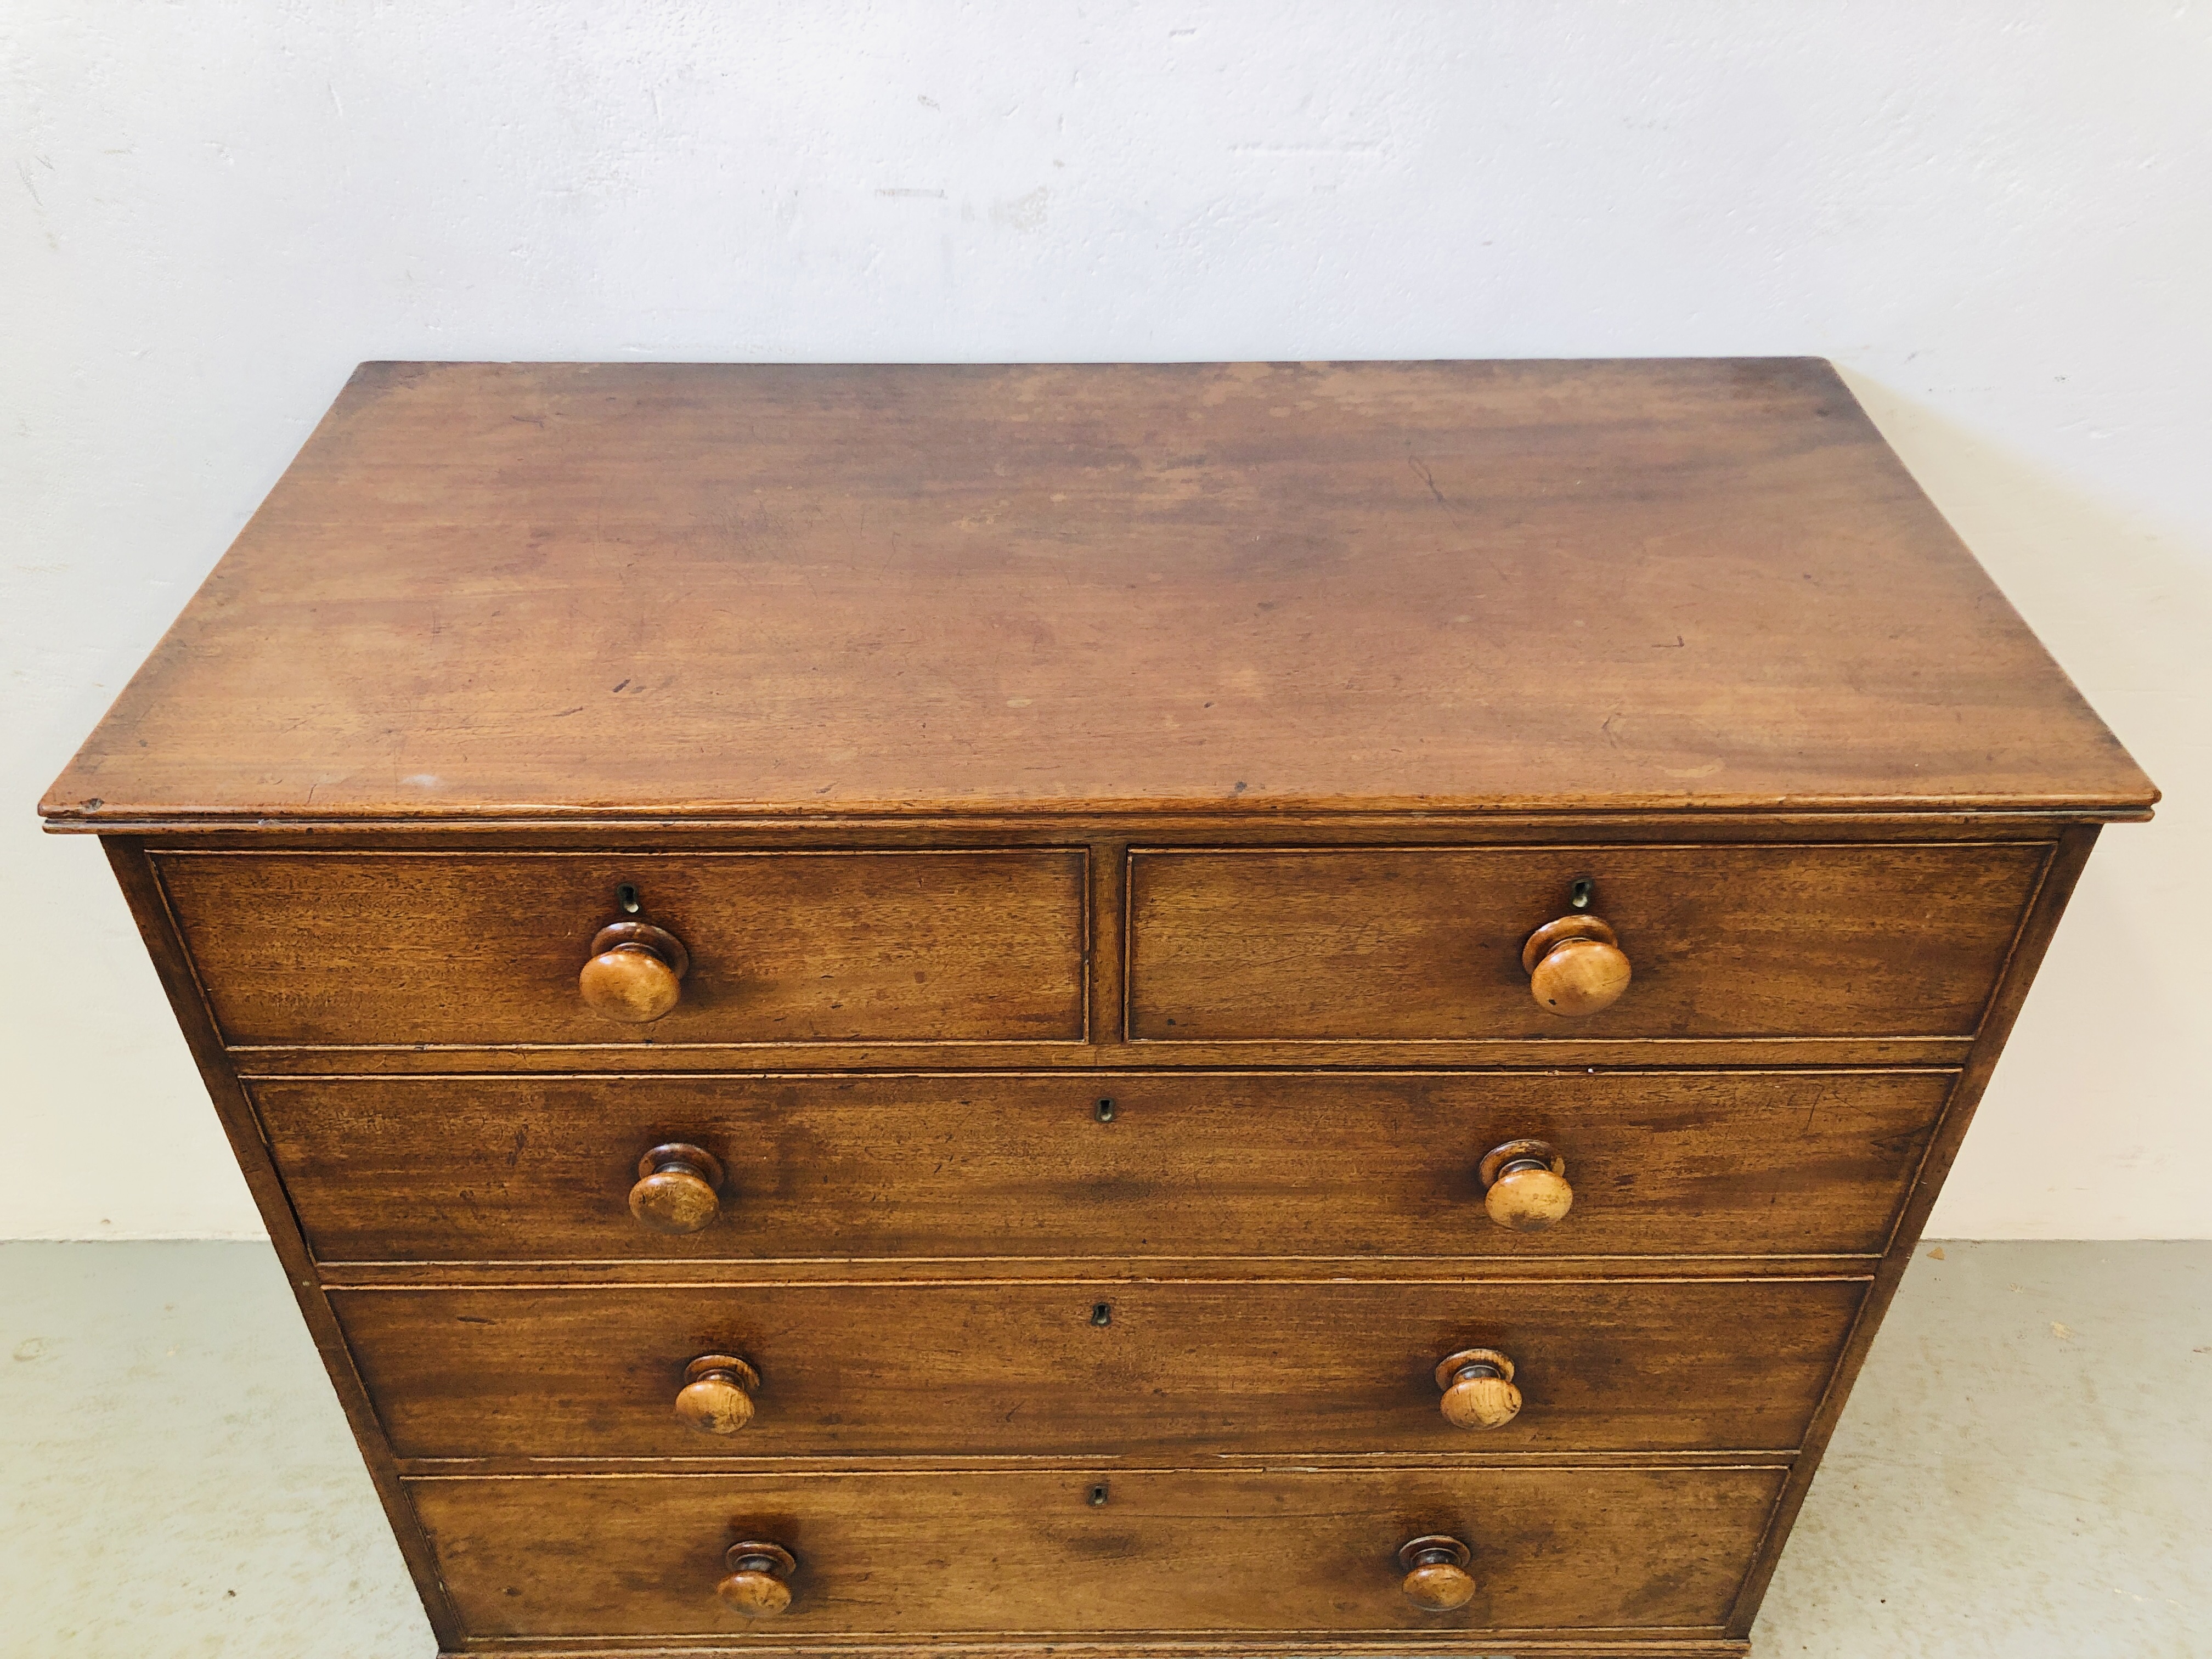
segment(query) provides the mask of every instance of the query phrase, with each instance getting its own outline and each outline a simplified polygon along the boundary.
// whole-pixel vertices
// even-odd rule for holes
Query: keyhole
[[[1112,1312],[1111,1304],[1103,1302],[1093,1304],[1091,1316],[1091,1322],[1094,1327],[1108,1327],[1111,1324]]]
[[[1592,902],[1594,882],[1590,877],[1577,878],[1571,884],[1570,908],[1579,911],[1588,909]]]
[[[624,883],[618,885],[616,896],[618,908],[626,914],[635,915],[640,912],[641,905],[637,887],[633,884]]]
[[[1114,1121],[1115,1114],[1115,1102],[1111,1098],[1101,1098],[1097,1102],[1095,1111],[1097,1121],[1104,1123]]]
[[[1088,1503],[1092,1506],[1103,1506],[1109,1500],[1109,1485],[1105,1482],[1100,1482],[1091,1486],[1088,1492]]]

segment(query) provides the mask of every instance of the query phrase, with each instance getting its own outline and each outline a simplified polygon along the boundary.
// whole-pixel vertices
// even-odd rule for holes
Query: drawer
[[[261,1079],[249,1088],[310,1248],[325,1261],[1286,1256],[1503,1259],[1613,1255],[1879,1254],[1954,1080],[1948,1071],[1702,1073],[1206,1073]],[[1566,1218],[1546,1232],[1510,1232],[1488,1221],[1479,1166],[1490,1148],[1527,1137],[1557,1149],[1575,1197]],[[688,1236],[646,1231],[627,1205],[643,1153],[679,1141],[708,1152],[722,1176],[713,1219]]]
[[[838,1635],[1415,1631],[1452,1641],[1458,1632],[1633,1628],[1707,1632],[1722,1624],[1763,1531],[1782,1480],[1778,1468],[1560,1469],[1189,1473],[1145,1471],[416,1480],[409,1486],[467,1632],[476,1637],[754,1635],[756,1640]],[[730,1545],[771,1542],[796,1557],[787,1612],[752,1624],[716,1597]],[[1398,1549],[1423,1535],[1454,1535],[1469,1547],[1474,1598],[1455,1613],[1423,1613],[1406,1598]]]
[[[669,854],[283,854],[160,853],[155,861],[225,1041],[233,1045],[781,1043],[817,1042],[1080,1041],[1085,1034],[1085,854],[1078,848],[993,852]],[[633,886],[642,918],[676,936],[690,956],[675,1010],[649,1026],[617,1023],[598,1016],[581,1000],[578,978],[600,928],[626,919],[617,890]]]
[[[2044,843],[1133,852],[1128,865],[1127,1027],[1132,1038],[1155,1042],[1826,1036],[1966,1036],[1974,1032],[2049,851]],[[1522,950],[1535,928],[1567,913],[1573,883],[1593,880],[1592,911],[1612,925],[1633,973],[1625,994],[1598,1012],[1569,1019],[1544,1011],[1532,997]]]
[[[411,1458],[1179,1455],[1790,1449],[1799,1444],[1863,1294],[1864,1280],[1622,1281],[1585,1283],[1137,1283],[1134,1282],[333,1291],[331,1297],[397,1455]],[[1522,1397],[1517,1416],[1492,1426],[1455,1427],[1441,1413],[1440,1361],[1479,1348],[1503,1355]],[[758,1382],[711,1382],[684,1405],[701,1411],[752,1403],[752,1418],[732,1432],[700,1431],[677,1419],[689,1362],[716,1355],[744,1360]]]

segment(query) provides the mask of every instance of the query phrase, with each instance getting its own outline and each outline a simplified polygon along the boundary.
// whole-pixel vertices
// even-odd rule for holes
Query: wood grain
[[[1079,1040],[1084,1036],[1085,854],[1078,848],[959,854],[317,855],[164,853],[155,861],[221,1028],[230,1044]],[[577,979],[599,929],[621,917],[615,894],[623,882],[638,886],[649,920],[680,937],[690,953],[679,1006],[650,1027],[613,1024],[586,1006]]]
[[[100,842],[237,1163],[344,1417],[441,1650],[452,1651],[461,1639],[460,1617],[437,1573],[429,1540],[401,1484],[396,1464],[324,1290],[247,1097],[229,1068],[149,857],[143,845],[126,836],[106,836]]]
[[[776,1635],[1304,1632],[1603,1630],[1639,1626],[1682,1636],[1717,1629],[1779,1485],[1778,1469],[1745,1467],[1713,1469],[1514,1470],[1212,1474],[1112,1470],[1109,1503],[1091,1504],[1091,1472],[414,1480],[410,1490],[439,1543],[441,1569],[473,1636],[720,1635],[742,1626],[714,1595],[729,1543],[771,1537],[803,1563]],[[1456,1613],[1427,1614],[1406,1601],[1395,1551],[1409,1537],[1447,1531],[1471,1543],[1477,1595]]]
[[[676,1394],[672,1412],[676,1420],[691,1433],[725,1437],[741,1432],[753,1420],[757,1411],[751,1396],[760,1384],[755,1368],[737,1355],[711,1354],[696,1357],[685,1364],[682,1374],[683,1386]]]
[[[1130,859],[1127,985],[1129,1035],[1146,1041],[1964,1035],[1973,1032],[2050,848],[2018,844],[1908,847],[1559,848],[1134,852]],[[1634,981],[1612,1006],[1570,1021],[1536,1006],[1522,962],[1523,942],[1557,914],[1572,881],[1593,876],[1599,903],[1634,965]]]
[[[1790,1450],[1801,1439],[1865,1287],[1863,1279],[1582,1284],[1338,1283],[1090,1282],[703,1286],[680,1289],[332,1291],[331,1297],[396,1452],[404,1458],[921,1457],[951,1455],[1211,1457],[1237,1454],[1328,1455],[1477,1449],[1439,1413],[1436,1366],[1445,1357],[1476,1345],[1510,1352],[1524,1403],[1516,1419],[1481,1436],[1480,1450]],[[762,1377],[743,1441],[705,1445],[670,1409],[689,1361],[711,1352],[744,1355]]]
[[[798,1566],[794,1556],[779,1546],[759,1540],[734,1542],[725,1553],[725,1565],[729,1573],[716,1584],[716,1594],[724,1604],[747,1619],[781,1616],[793,1601],[789,1577]]]
[[[1742,362],[953,368],[368,364],[42,805],[50,829],[100,831],[447,1652],[656,1646],[770,1655],[1087,1650],[1099,1659],[1215,1659],[1223,1653],[1738,1654],[1797,1506],[2100,821],[2146,817],[2157,794],[1943,525],[1825,363]],[[1477,1166],[1515,1142],[1550,1149],[1522,1173]],[[1541,924],[1588,937],[1527,954]]]
[[[657,1235],[682,1236],[701,1232],[720,1217],[720,1190],[726,1178],[719,1160],[701,1148],[679,1143],[665,1143],[647,1150],[638,1159],[638,1179],[630,1188],[627,1201],[631,1218],[647,1231]]]
[[[1731,1634],[1747,1636],[1796,1516],[1948,1172],[2100,831],[2096,825],[2082,825],[2065,831],[2014,944],[1972,1054],[1922,1161],[1891,1242],[1806,1441],[1806,1455],[1790,1475],[1731,1617]]]
[[[1524,970],[1529,974],[1531,994],[1540,1009],[1564,1018],[1584,1018],[1612,1005],[1627,989],[1633,970],[1609,925],[1592,915],[1558,919],[1537,929],[1524,944],[1522,956]]]
[[[1525,1403],[1524,1396],[1512,1381],[1516,1370],[1510,1358],[1494,1349],[1479,1347],[1458,1352],[1440,1360],[1433,1373],[1440,1394],[1439,1408],[1443,1419],[1455,1429],[1482,1431],[1494,1430],[1515,1419]]]
[[[2045,807],[2139,811],[2156,793],[1926,500],[1826,363],[1793,360],[1077,366],[367,364],[42,805],[57,825],[88,828],[191,819],[256,823],[1020,810],[1513,809]]]
[[[556,1261],[1224,1256],[1540,1258],[1627,1254],[1878,1254],[1952,1082],[1948,1072],[1826,1073],[974,1075],[258,1079],[250,1085],[269,1143],[316,1255],[324,1261]],[[1541,1138],[1568,1158],[1577,1201],[1566,1221],[1543,1233],[1511,1234],[1488,1221],[1477,1169],[1486,1152],[1522,1135]],[[698,1144],[723,1165],[722,1221],[688,1237],[653,1237],[634,1224],[626,1200],[642,1152],[667,1140]],[[1112,1122],[1097,1121],[1099,1098],[1116,1102]]]
[[[1429,1612],[1453,1612],[1467,1605],[1477,1593],[1477,1580],[1466,1570],[1473,1553],[1467,1543],[1445,1534],[1430,1534],[1402,1544],[1398,1553],[1399,1565],[1407,1571],[1401,1590],[1418,1607]]]
[[[232,1049],[231,1059],[243,1078],[409,1078],[468,1075],[554,1076],[596,1073],[611,1077],[715,1073],[755,1077],[797,1072],[908,1073],[952,1066],[961,1072],[1054,1070],[1073,1076],[1245,1067],[1261,1062],[1287,1070],[1327,1073],[1403,1069],[1599,1071],[1662,1069],[1956,1068],[1973,1051],[1972,1039],[1955,1037],[1616,1039],[1505,1039],[1458,1042],[1313,1042],[1256,1045],[1234,1042],[1161,1045],[1119,1042],[1109,1031],[1090,1043],[975,1042],[953,1049],[927,1042],[680,1045],[632,1042],[587,1046],[289,1048]]]
[[[1477,1164],[1477,1178],[1484,1191],[1485,1212],[1494,1224],[1518,1233],[1545,1232],[1565,1220],[1571,1211],[1574,1194],[1565,1157],[1546,1141],[1520,1138],[1489,1150]]]

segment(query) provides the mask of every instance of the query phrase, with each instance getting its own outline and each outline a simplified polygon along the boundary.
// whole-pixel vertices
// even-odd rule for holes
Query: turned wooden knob
[[[725,1562],[729,1572],[716,1584],[716,1594],[723,1602],[747,1618],[769,1617],[783,1613],[792,1602],[792,1592],[786,1580],[797,1569],[795,1557],[775,1544],[748,1541],[733,1544],[726,1553]]]
[[[1511,1421],[1520,1411],[1523,1398],[1513,1382],[1515,1368],[1510,1359],[1495,1350],[1476,1348],[1458,1352],[1439,1363],[1435,1370],[1436,1383],[1443,1391],[1440,1409],[1444,1418],[1455,1427],[1468,1430],[1492,1430]]]
[[[1485,1207],[1492,1221],[1507,1230],[1522,1232],[1541,1231],[1553,1226],[1566,1216],[1573,1202],[1573,1191],[1565,1176],[1566,1162],[1549,1144],[1532,1139],[1516,1139],[1494,1148],[1483,1158],[1477,1174],[1485,1192]]]
[[[1630,984],[1631,965],[1611,926],[1595,915],[1577,914],[1555,920],[1537,929],[1523,945],[1522,962],[1536,1003],[1550,1012],[1568,1017],[1593,1015],[1615,1002]]]
[[[653,1231],[673,1236],[699,1231],[714,1221],[720,1212],[718,1189],[724,1177],[720,1164],[709,1152],[690,1144],[676,1143],[657,1146],[639,1159],[639,1178],[629,1192],[629,1206],[635,1220]]]
[[[675,1399],[675,1413],[680,1421],[697,1432],[727,1436],[739,1431],[750,1422],[756,1411],[750,1394],[760,1386],[758,1373],[743,1358],[725,1355],[709,1355],[693,1359],[685,1368],[684,1386]]]
[[[592,942],[590,957],[579,975],[579,988],[586,1003],[602,1018],[625,1024],[649,1023],[659,1019],[678,1006],[681,981],[690,966],[687,950],[672,933],[646,923],[624,921],[601,929]]]
[[[1472,1556],[1468,1546],[1449,1535],[1427,1535],[1407,1541],[1398,1550],[1398,1565],[1407,1572],[1401,1586],[1407,1599],[1425,1612],[1449,1612],[1465,1606],[1475,1595],[1476,1582],[1465,1569]]]

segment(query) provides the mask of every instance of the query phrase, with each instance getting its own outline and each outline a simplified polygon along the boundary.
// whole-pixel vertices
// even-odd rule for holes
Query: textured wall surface
[[[2212,255],[2212,9],[2172,3],[1735,4],[1169,3],[516,3],[397,8],[315,0],[10,0],[0,29],[0,875],[15,938],[0,958],[0,1237],[251,1236],[259,1229],[95,845],[40,836],[34,800],[275,479],[356,361],[371,358],[1166,359],[1814,353],[1836,360],[1920,480],[2168,795],[2158,823],[2107,833],[1933,1224],[1939,1235],[2104,1237],[2212,1236],[2204,1009],[2212,1003],[2212,322],[2204,280]]]

